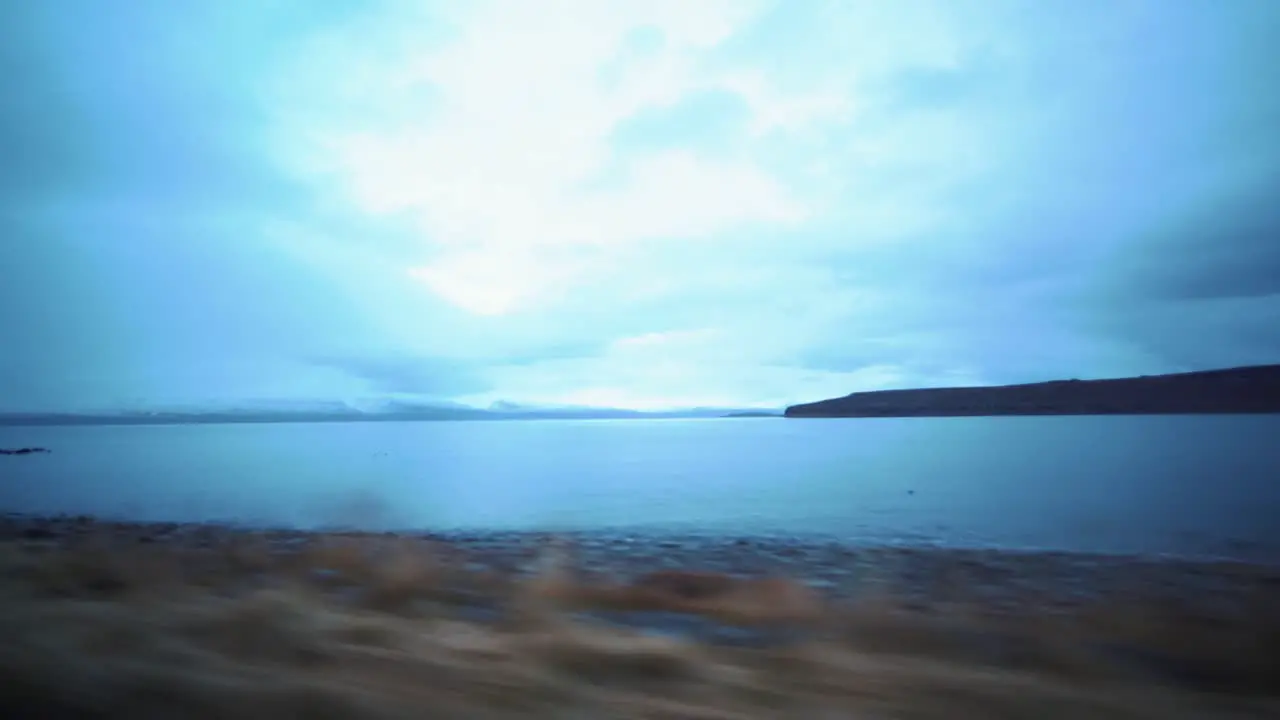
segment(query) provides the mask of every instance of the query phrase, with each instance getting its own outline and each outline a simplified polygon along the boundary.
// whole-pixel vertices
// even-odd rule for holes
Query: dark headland
[[[952,416],[1051,415],[1280,413],[1280,365],[1262,365],[1216,370],[1099,380],[1069,380],[998,386],[888,390],[856,393],[843,397],[787,407],[786,418]]]

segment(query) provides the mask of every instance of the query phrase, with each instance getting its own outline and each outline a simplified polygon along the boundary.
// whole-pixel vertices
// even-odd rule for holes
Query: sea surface
[[[822,536],[859,544],[945,546],[1232,557],[1269,560],[1280,558],[1280,415],[832,419],[575,420],[57,427],[0,427],[0,447],[42,446],[52,454],[0,457],[0,512],[85,514],[141,520],[214,521],[273,526],[435,530],[571,530]]]

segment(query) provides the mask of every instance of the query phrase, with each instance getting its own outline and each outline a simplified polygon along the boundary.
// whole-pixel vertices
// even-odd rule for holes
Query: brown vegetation
[[[54,718],[606,718],[1013,718],[1275,717],[1280,710],[1280,627],[1272,577],[1259,577],[1253,593],[1216,618],[1188,616],[1186,609],[1152,600],[1058,612],[1036,607],[1018,615],[960,603],[932,611],[908,608],[888,589],[846,604],[830,601],[796,580],[662,569],[631,580],[595,579],[574,568],[569,547],[552,545],[526,577],[467,567],[440,544],[372,535],[317,536],[284,548],[255,533],[223,533],[186,545],[88,531],[65,541],[11,539],[0,544],[0,716]],[[619,608],[694,613],[744,625],[802,625],[806,632],[765,647],[722,646],[636,632],[578,616],[578,610]],[[466,620],[466,610],[487,605],[496,609],[493,624]]]
[[[793,579],[778,577],[737,578],[725,573],[681,570],[665,570],[649,572],[627,582],[592,581],[581,578],[574,572],[568,549],[562,541],[555,541],[542,552],[537,573],[524,584],[526,594],[560,609],[598,609],[671,612],[696,614],[729,624],[762,625],[785,623],[813,623],[824,616],[824,604],[820,594]]]

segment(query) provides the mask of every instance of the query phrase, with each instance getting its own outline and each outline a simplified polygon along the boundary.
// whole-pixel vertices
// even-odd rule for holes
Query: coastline
[[[1280,414],[1280,365],[1260,365],[1234,368],[1133,377],[1086,380],[1075,379],[993,386],[919,388],[857,392],[846,396],[792,405],[783,414],[789,418],[889,417],[964,417],[1088,415],[1211,415]]]
[[[1280,705],[1280,567],[1245,563],[979,550],[856,547],[776,538],[562,535],[568,567],[545,565],[550,539],[543,533],[389,533],[247,529],[217,525],[111,522],[85,517],[0,516],[0,714],[11,717],[324,717],[328,718],[527,717],[763,718],[768,717],[1089,717],[1109,718],[1274,717]],[[578,589],[639,587],[636,579],[655,572],[730,587],[729,594],[698,598],[697,583],[671,596],[644,595],[645,607],[593,606]]]
[[[261,542],[270,553],[285,555],[327,538],[424,543],[479,571],[511,575],[526,573],[548,538],[556,537],[572,548],[575,564],[590,575],[632,578],[654,570],[698,570],[743,577],[768,575],[793,578],[837,600],[855,599],[872,587],[877,591],[890,590],[911,605],[950,602],[958,588],[995,607],[1011,608],[1031,600],[1064,608],[1107,600],[1119,594],[1159,590],[1161,596],[1218,601],[1226,594],[1253,590],[1255,581],[1280,588],[1280,562],[1238,558],[1053,550],[862,544],[821,536],[810,537],[610,531],[371,531],[346,528],[304,529],[241,526],[222,523],[138,522],[63,515],[53,516],[9,514],[0,516],[0,540],[59,545],[89,537],[107,538],[115,542],[199,550],[243,541]]]

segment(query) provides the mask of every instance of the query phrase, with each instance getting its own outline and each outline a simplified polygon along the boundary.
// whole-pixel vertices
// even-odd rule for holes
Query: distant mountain
[[[1100,380],[1068,380],[1000,386],[889,390],[854,393],[844,397],[787,407],[785,415],[791,418],[1040,415],[1147,414],[1215,414],[1280,413],[1280,365],[1261,365],[1217,370]]]
[[[571,406],[526,406],[501,401],[485,409],[445,402],[433,403],[389,399],[359,408],[340,402],[278,402],[270,401],[246,403],[250,407],[156,409],[113,412],[43,413],[0,413],[0,425],[137,425],[231,423],[343,422],[478,420],[599,419],[712,418],[736,411],[732,408],[697,408],[661,411],[641,411],[624,409]]]

